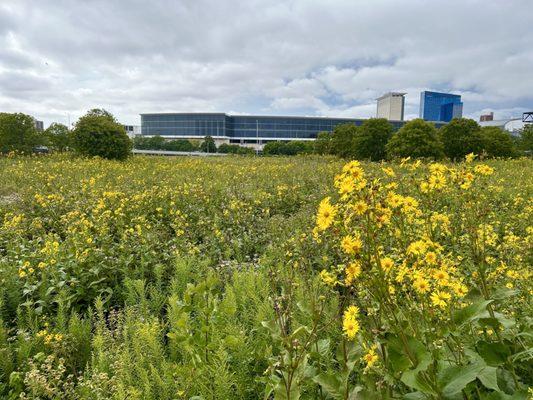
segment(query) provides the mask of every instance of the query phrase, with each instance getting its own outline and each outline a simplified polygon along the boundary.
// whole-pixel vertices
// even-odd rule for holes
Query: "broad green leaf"
[[[499,388],[497,382],[497,368],[488,366],[484,368],[478,373],[477,377],[486,388],[494,390],[499,391]]]
[[[321,387],[327,394],[335,399],[339,399],[340,400],[344,399],[345,384],[337,373],[322,373],[314,377],[313,376],[313,381],[321,386]]]
[[[449,367],[440,374],[439,375],[439,383],[442,388],[442,392],[447,398],[459,392],[466,387],[466,385],[476,379],[478,374],[483,368],[484,366],[476,363],[465,366],[455,366]]]
[[[498,342],[493,342],[479,341],[476,346],[479,354],[487,364],[487,365],[495,367],[504,364],[507,360],[511,353],[510,349],[505,344]]]
[[[456,311],[453,315],[453,319],[455,323],[459,325],[463,325],[467,323],[475,320],[483,316],[486,311],[486,306],[494,301],[492,300],[483,300],[474,303],[462,309]]]

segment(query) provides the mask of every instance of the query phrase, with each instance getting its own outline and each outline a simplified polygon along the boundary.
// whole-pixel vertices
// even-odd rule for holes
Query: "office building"
[[[231,115],[223,113],[156,113],[154,114],[141,114],[141,132],[143,136],[152,136],[159,135],[168,139],[202,139],[206,136],[212,136],[217,145],[224,143],[229,143],[261,148],[266,143],[270,141],[315,140],[318,133],[323,131],[330,132],[339,124],[352,123],[359,126],[366,120],[362,119],[315,117],[281,116]],[[404,123],[400,121],[390,121],[394,128],[398,130]]]
[[[493,121],[494,119],[494,114],[495,113],[491,112],[487,114],[485,114],[480,116],[480,122]]]
[[[130,137],[132,139],[137,136],[141,135],[141,127],[138,125],[123,125],[124,128],[129,138]]]
[[[462,118],[462,112],[463,104],[461,101],[461,96],[452,94],[427,91],[422,91],[420,98],[420,118],[421,118],[427,121],[442,122],[448,122],[455,118]]]
[[[405,97],[404,97],[406,93],[390,92],[376,99],[377,101],[377,118],[384,118],[390,121],[403,121],[404,117]]]
[[[44,126],[43,121],[38,120],[34,118],[33,117],[34,121],[34,125],[36,130],[40,132],[44,131]]]

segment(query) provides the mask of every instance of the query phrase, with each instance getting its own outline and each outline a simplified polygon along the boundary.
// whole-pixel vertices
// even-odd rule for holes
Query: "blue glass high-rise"
[[[461,96],[452,94],[427,91],[422,91],[420,99],[420,118],[421,118],[427,121],[442,122],[448,122],[455,118],[461,118],[462,116],[463,103],[461,101]]]

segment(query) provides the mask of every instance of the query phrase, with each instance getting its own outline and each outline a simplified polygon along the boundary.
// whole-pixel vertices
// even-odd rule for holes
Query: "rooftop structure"
[[[380,97],[376,99],[377,101],[377,118],[384,118],[390,121],[403,121],[404,117],[405,97],[406,93],[393,92],[389,92]]]
[[[421,118],[427,121],[433,121],[448,122],[455,118],[462,118],[462,112],[463,104],[461,101],[461,96],[452,94],[427,91],[421,92],[420,105],[420,118]]]
[[[480,116],[480,120],[478,121],[482,122],[489,121],[493,121],[494,119],[494,114],[495,113],[491,112],[487,114],[485,114]]]

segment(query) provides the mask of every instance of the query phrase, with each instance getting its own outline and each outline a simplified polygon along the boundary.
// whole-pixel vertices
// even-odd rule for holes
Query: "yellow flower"
[[[377,362],[379,358],[377,354],[376,353],[377,346],[375,343],[367,352],[363,357],[364,362],[366,363],[366,368],[370,368],[371,367]]]
[[[380,260],[381,265],[382,269],[388,272],[392,269],[394,265],[394,261],[390,258],[389,257],[385,257]]]
[[[359,252],[361,250],[362,246],[362,242],[359,237],[348,235],[342,239],[341,246],[345,253],[350,254],[355,254]]]
[[[425,253],[427,249],[427,244],[423,241],[421,239],[410,244],[407,249],[407,254],[413,255],[417,256]]]
[[[320,276],[322,280],[326,285],[330,286],[334,286],[338,283],[336,275],[326,270],[322,270],[320,273]]]
[[[430,288],[429,283],[426,279],[420,277],[414,281],[413,286],[415,290],[419,293],[423,294],[429,291]]]
[[[385,174],[391,177],[395,177],[395,173],[393,169],[389,167],[383,167],[382,170]]]
[[[484,176],[492,175],[494,171],[494,169],[485,164],[475,165],[474,170],[475,172],[481,175],[486,175]]]
[[[432,292],[431,297],[430,296],[433,305],[441,308],[445,308],[447,305],[447,301],[452,297],[449,293],[441,291],[437,291],[433,293]]]
[[[470,153],[465,156],[465,162],[467,163],[471,163],[475,158],[476,157],[474,153]]]
[[[350,285],[352,284],[354,280],[358,278],[361,273],[361,266],[359,262],[352,262],[346,267],[345,272],[346,273],[345,284],[349,286]]]
[[[331,198],[327,197],[322,200],[319,206],[318,211],[317,217],[316,221],[318,229],[322,231],[327,229],[333,222],[337,213],[337,209],[330,203],[330,199]]]
[[[443,189],[446,185],[446,179],[444,175],[440,173],[436,173],[436,174],[431,175],[429,179],[429,188],[438,190]]]
[[[348,307],[344,313],[343,318],[343,331],[349,340],[353,340],[356,336],[360,328],[359,322],[357,320],[357,314],[359,313],[359,309],[354,305]]]
[[[365,213],[368,208],[367,204],[363,201],[357,201],[353,206],[353,208],[355,212],[357,215],[361,215]]]
[[[431,251],[427,253],[425,257],[425,261],[429,264],[435,264],[437,260],[437,256],[435,252]]]

